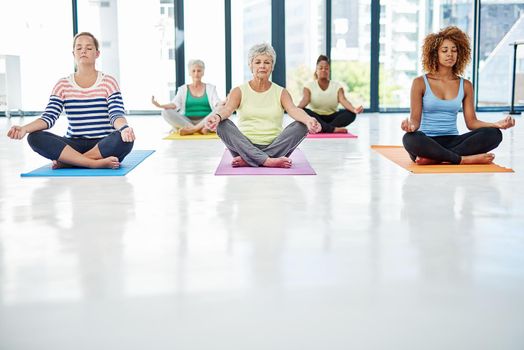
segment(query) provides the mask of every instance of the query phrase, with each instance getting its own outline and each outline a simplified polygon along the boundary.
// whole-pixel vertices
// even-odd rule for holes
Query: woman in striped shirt
[[[8,136],[13,139],[21,139],[28,133],[28,142],[32,149],[44,157],[52,160],[53,169],[72,166],[91,168],[118,168],[126,155],[130,153],[135,139],[134,132],[127,122],[122,98],[118,84],[114,78],[96,70],[95,63],[100,54],[98,41],[91,33],[83,32],[75,36],[73,44],[73,53],[77,69],[75,73],[58,81],[53,90],[45,112],[36,120],[23,126],[14,126],[8,131]],[[59,117],[63,110],[66,114],[69,124],[65,138],[43,130],[51,128]]]

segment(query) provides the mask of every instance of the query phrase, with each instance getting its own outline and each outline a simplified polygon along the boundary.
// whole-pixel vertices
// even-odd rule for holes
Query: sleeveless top
[[[444,100],[439,98],[434,95],[425,74],[423,77],[426,87],[423,99],[421,124],[419,129],[428,136],[458,135],[457,122],[457,114],[462,105],[462,101],[464,97],[463,78],[460,78],[460,81],[458,94],[454,99],[448,100]]]
[[[317,79],[306,84],[305,86],[310,92],[311,97],[310,99],[309,108],[314,112],[320,115],[329,115],[334,113],[338,111],[338,92],[341,86],[338,82],[334,81],[330,81],[327,90],[322,90],[319,85]]]
[[[238,129],[253,143],[259,145],[269,145],[282,131],[282,127],[284,111],[280,100],[283,88],[273,82],[267,91],[261,92],[257,92],[252,89],[248,83],[239,86],[242,94],[240,105],[237,110],[238,120]]]
[[[189,87],[187,90],[185,109],[185,115],[189,117],[204,117],[211,113],[211,108],[207,94],[206,90],[203,96],[199,97],[194,97],[191,93]]]

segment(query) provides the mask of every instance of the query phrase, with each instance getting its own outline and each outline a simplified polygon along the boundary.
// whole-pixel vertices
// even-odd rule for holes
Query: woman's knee
[[[423,132],[419,131],[417,131],[413,132],[405,133],[402,140],[404,145],[404,146],[409,145],[413,145],[419,143],[421,137],[425,137],[425,135]]]
[[[123,144],[120,149],[120,154],[116,157],[118,157],[120,162],[122,162],[125,157],[132,151],[134,145],[134,141],[130,141],[132,142],[123,142]]]
[[[345,120],[349,121],[349,123],[353,122],[356,118],[356,114],[354,112],[347,110],[343,110],[341,114],[341,115],[344,119]]]
[[[308,129],[306,125],[300,122],[296,121],[295,121],[291,123],[288,127],[292,128],[295,133],[302,135],[303,133],[304,137],[308,132]]]
[[[28,142],[31,147],[35,146],[39,146],[44,142],[46,137],[45,132],[41,131],[37,131],[28,134],[27,139]]]
[[[501,143],[503,138],[503,136],[501,130],[497,128],[489,127],[485,127],[487,128],[482,128],[478,129],[483,135],[486,138],[492,141],[492,143],[497,145]]]
[[[40,153],[51,146],[51,140],[49,136],[49,133],[44,131],[38,131],[28,134],[27,139],[28,143],[33,150],[38,153]]]
[[[58,159],[61,153],[66,146],[66,143],[61,141],[57,140],[56,136],[46,131],[38,131],[28,134],[27,140],[32,150],[46,158],[53,160]]]
[[[222,135],[233,125],[235,124],[231,121],[232,120],[226,119],[218,123],[216,130],[218,136]]]

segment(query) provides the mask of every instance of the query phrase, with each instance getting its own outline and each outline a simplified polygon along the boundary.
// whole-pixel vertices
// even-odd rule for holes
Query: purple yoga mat
[[[291,168],[286,169],[284,168],[250,167],[241,167],[235,168],[231,166],[232,156],[230,152],[226,149],[218,166],[215,172],[215,175],[316,175],[316,173],[309,163],[300,149],[296,149],[291,155],[292,164]]]
[[[358,138],[358,136],[350,133],[346,133],[325,133],[309,134],[308,133],[307,138],[317,139],[332,138]]]

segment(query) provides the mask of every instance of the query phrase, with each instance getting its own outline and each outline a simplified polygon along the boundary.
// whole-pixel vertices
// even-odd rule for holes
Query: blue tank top
[[[457,122],[457,114],[461,107],[464,96],[463,82],[463,78],[460,78],[460,82],[458,94],[455,99],[449,100],[444,100],[437,97],[433,94],[425,74],[423,76],[426,88],[423,98],[422,115],[420,129],[423,132],[428,136],[458,135]]]

